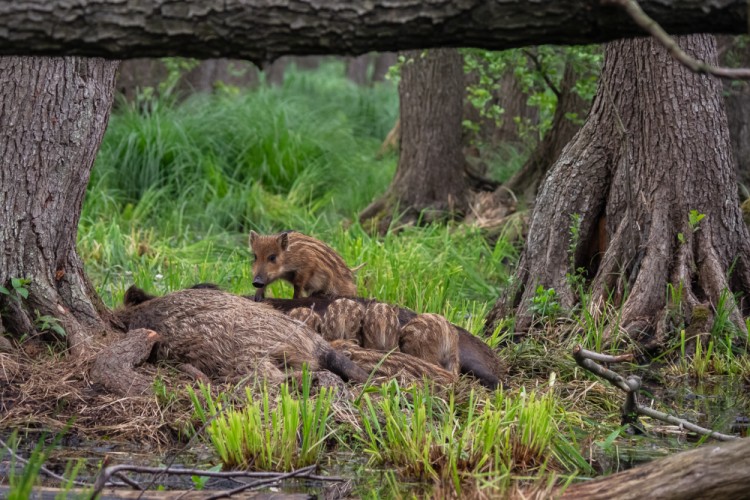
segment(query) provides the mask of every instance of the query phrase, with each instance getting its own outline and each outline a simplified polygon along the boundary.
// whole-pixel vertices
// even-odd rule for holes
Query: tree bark
[[[648,38],[611,42],[607,47],[599,88],[586,123],[563,152],[542,186],[532,218],[529,235],[514,281],[519,284],[500,299],[489,315],[485,331],[492,331],[497,321],[517,307],[516,330],[528,331],[533,319],[528,309],[538,284],[555,290],[562,307],[571,308],[580,300],[567,275],[582,267],[592,286],[590,309],[599,314],[608,299],[622,306],[620,326],[647,349],[661,346],[668,331],[676,331],[670,321],[690,323],[693,307],[708,303],[716,306],[723,291],[746,294],[750,291],[750,236],[741,218],[720,81],[713,77],[696,75],[672,59],[662,47]],[[710,34],[680,37],[680,45],[696,57],[716,64],[715,40]],[[683,286],[680,318],[670,315],[666,296],[666,285]],[[688,214],[693,209],[706,217],[699,225],[690,226]],[[580,217],[579,239],[570,239],[574,213]],[[746,328],[737,309],[732,310],[732,319],[740,330]],[[620,118],[628,134],[622,134]]]
[[[386,231],[390,225],[393,212],[397,209],[401,214],[400,223],[415,223],[421,216],[423,222],[428,222],[463,212],[466,208],[467,186],[464,174],[464,159],[461,150],[461,124],[463,104],[463,66],[462,57],[456,49],[431,49],[423,53],[419,51],[410,51],[405,54],[407,61],[403,66],[399,85],[401,146],[398,167],[393,180],[386,193],[362,212],[361,220],[374,222],[381,233]]]
[[[251,60],[259,66],[286,54],[359,54],[376,51],[472,46],[500,50],[527,45],[552,44],[584,44],[642,35],[642,31],[617,7],[598,1],[567,0],[554,2],[529,2],[521,0],[498,2],[478,2],[474,0],[432,0],[415,3],[411,0],[392,0],[388,2],[295,0],[291,2],[268,0],[224,0],[168,2],[161,0],[89,0],[84,3],[54,0],[41,3],[28,0],[0,0],[0,17],[3,21],[0,37],[0,55],[79,55],[118,58],[185,56],[202,58],[231,57]],[[744,0],[713,2],[701,0],[641,0],[641,7],[668,31],[675,34],[702,32],[743,34],[747,29],[747,6]]]
[[[367,53],[359,56],[348,58],[346,66],[346,75],[349,80],[360,86],[364,86],[369,83],[368,72],[371,60],[371,54]]]
[[[66,332],[69,347],[73,355],[83,355],[94,339],[107,331],[110,314],[97,296],[84,271],[75,247],[81,208],[91,168],[107,123],[113,98],[115,73],[119,62],[75,57],[60,58],[0,57],[0,284],[10,289],[12,296],[0,295],[0,308],[8,311],[2,318],[5,328],[13,334],[35,333],[36,314],[57,316]],[[29,279],[27,300],[12,291],[11,278]]]
[[[593,481],[575,484],[567,488],[562,496],[563,499],[590,500],[599,499],[606,500],[614,498],[623,500],[656,499],[664,500],[709,499],[723,499],[746,498],[750,487],[750,439],[746,438],[720,444],[710,444],[655,461],[629,470]]]

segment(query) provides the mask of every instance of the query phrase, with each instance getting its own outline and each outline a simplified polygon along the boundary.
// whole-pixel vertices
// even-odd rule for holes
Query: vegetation
[[[480,230],[453,224],[399,228],[382,237],[370,235],[356,221],[356,214],[388,186],[395,168],[395,156],[375,159],[375,153],[397,116],[397,93],[390,82],[361,89],[340,77],[341,67],[329,63],[314,73],[290,72],[281,88],[262,87],[246,93],[223,85],[214,95],[195,95],[183,100],[146,91],[133,103],[121,102],[112,117],[91,179],[80,224],[78,248],[97,291],[111,308],[121,304],[123,293],[132,283],[158,294],[209,281],[235,293],[253,293],[247,234],[252,229],[263,233],[293,228],[323,239],[340,252],[350,265],[366,264],[357,273],[358,293],[419,311],[439,313],[478,335],[490,307],[510,282],[520,243],[502,235],[490,242]],[[478,492],[505,493],[522,486],[545,490],[579,478],[618,469],[622,462],[641,460],[620,441],[619,395],[579,370],[568,354],[575,344],[615,352],[620,348],[619,311],[608,303],[592,304],[582,277],[572,268],[569,278],[582,300],[575,310],[564,310],[553,288],[538,287],[532,304],[537,336],[509,345],[514,318],[504,318],[488,342],[499,349],[512,368],[505,388],[490,392],[461,383],[447,390],[430,386],[400,387],[395,383],[357,388],[354,401],[336,401],[332,392],[313,388],[309,374],[303,374],[301,384],[284,384],[277,390],[260,386],[238,398],[227,386],[220,393],[207,387],[188,389],[194,430],[205,424],[207,437],[224,466],[284,471],[323,461],[337,474],[339,457],[351,452],[366,458],[355,466],[360,495],[396,496],[430,487],[448,497]],[[720,305],[707,342],[690,343],[683,332],[680,344],[664,357],[671,375],[691,375],[706,380],[717,374],[748,374],[750,365],[733,346],[736,333]],[[187,411],[186,396],[161,387],[157,400],[163,412]],[[22,498],[38,472],[34,458],[20,480],[13,475],[10,486]],[[20,279],[0,292],[24,301],[25,282]],[[548,331],[566,331],[565,340],[553,346],[540,341]],[[291,286],[278,282],[271,287],[268,296],[291,296]],[[376,482],[370,472],[380,467],[396,469]],[[662,438],[657,446],[671,450],[680,445],[673,438]],[[670,289],[670,304],[680,307],[679,290]],[[183,432],[184,421],[162,423]],[[572,220],[570,234],[576,238],[578,225]],[[49,329],[60,328],[43,315]],[[693,231],[700,229],[696,211]]]

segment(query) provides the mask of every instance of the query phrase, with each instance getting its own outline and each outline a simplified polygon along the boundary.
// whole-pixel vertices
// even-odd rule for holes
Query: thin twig
[[[632,353],[627,353],[615,356],[603,354],[584,349],[579,344],[574,350],[574,354],[580,350],[581,355],[594,361],[606,363],[618,363],[622,362],[633,361],[634,357]]]
[[[731,68],[715,66],[693,58],[680,48],[677,42],[654,20],[643,11],[636,0],[602,0],[602,4],[613,4],[619,6],[630,16],[633,21],[656,39],[679,62],[695,73],[704,74],[710,74],[721,78],[750,80],[750,68]]]
[[[209,497],[205,500],[215,500],[221,498],[227,498],[233,495],[256,487],[275,483],[281,480],[293,477],[299,477],[314,470],[317,465],[312,465],[287,473],[278,475],[274,478],[262,479],[248,483],[235,489],[229,490]]]
[[[76,486],[89,487],[92,485],[86,482],[75,480],[70,480],[53,472],[42,465],[39,470],[47,476],[62,482],[68,482]],[[25,459],[19,455],[0,438],[0,447],[4,448],[17,461],[25,465],[29,464],[29,460]]]
[[[539,58],[538,54],[533,53],[527,49],[522,49],[522,51],[534,64],[547,85],[550,89],[555,95],[559,101],[561,99],[562,93],[557,87],[551,80],[547,72],[544,68]]]
[[[104,482],[108,481],[110,477],[114,476],[119,477],[128,484],[139,489],[143,489],[139,484],[131,480],[125,480],[124,472],[135,472],[148,474],[161,475],[186,475],[228,479],[240,477],[259,479],[270,479],[275,480],[280,478],[283,474],[275,472],[253,472],[237,470],[238,471],[207,471],[199,469],[185,468],[159,467],[142,466],[127,464],[121,464],[104,468],[92,494],[92,499],[96,495],[100,493],[104,486]],[[320,481],[325,481],[342,482],[348,479],[336,476],[325,476],[309,474],[305,474],[303,478]],[[299,474],[304,472],[312,466],[306,468],[295,471]],[[103,484],[99,488],[99,483]]]
[[[596,363],[592,358],[606,356],[585,350],[579,345],[573,349],[573,356],[577,364],[583,368],[608,381],[625,392],[627,396],[623,409],[624,418],[633,412],[645,416],[676,425],[699,434],[706,435],[722,441],[734,440],[738,437],[725,434],[701,427],[686,420],[637,404],[636,396],[640,388],[640,378],[635,376],[630,377],[626,380],[619,374]]]

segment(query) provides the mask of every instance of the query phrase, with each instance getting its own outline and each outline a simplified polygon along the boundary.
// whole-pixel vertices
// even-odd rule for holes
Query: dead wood
[[[595,362],[594,359],[604,362],[614,363],[627,360],[627,355],[619,356],[608,356],[585,350],[580,345],[573,349],[573,356],[577,364],[588,371],[608,381],[626,393],[626,399],[622,408],[622,423],[634,425],[639,432],[643,431],[638,424],[637,416],[641,415],[673,424],[685,429],[723,441],[734,440],[738,437],[717,432],[704,428],[686,420],[666,414],[638,404],[638,393],[641,383],[640,377],[632,376],[626,379],[616,372]]]
[[[156,343],[160,338],[156,332],[142,328],[129,332],[126,337],[101,350],[97,355],[91,368],[90,375],[93,381],[100,383],[110,392],[121,395],[132,396],[144,394],[148,392],[154,382],[149,378],[136,372],[134,368],[147,359]]]
[[[660,499],[664,500],[707,499],[723,499],[746,498],[750,487],[750,439],[738,439],[733,442],[709,445],[661,459],[617,474],[590,482],[573,485],[566,489],[562,497],[576,500],[589,499]]]

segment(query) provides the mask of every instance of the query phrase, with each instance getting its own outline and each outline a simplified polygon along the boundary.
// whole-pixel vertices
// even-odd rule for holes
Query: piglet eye
[[[268,261],[273,263],[274,262],[276,261],[276,256],[275,254],[271,254],[268,258]]]

